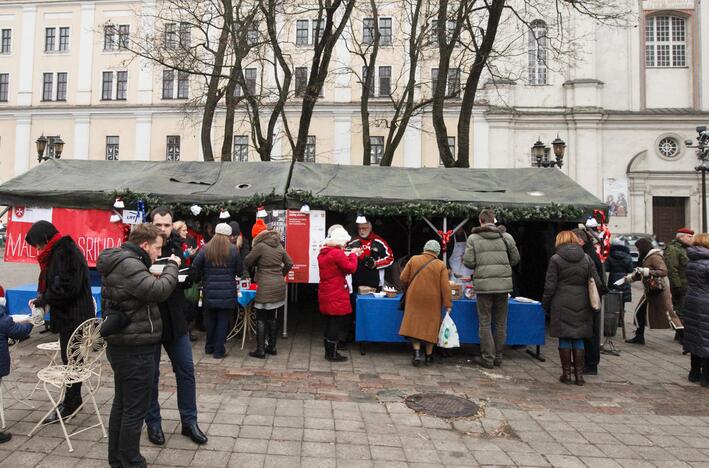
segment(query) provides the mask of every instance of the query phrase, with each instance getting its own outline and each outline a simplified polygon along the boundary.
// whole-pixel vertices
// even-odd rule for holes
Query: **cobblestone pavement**
[[[151,466],[268,467],[388,467],[475,466],[640,467],[709,467],[709,390],[687,382],[688,356],[683,356],[670,331],[649,331],[646,347],[621,344],[621,357],[603,355],[599,376],[589,376],[584,388],[558,383],[560,368],[554,339],[542,349],[547,362],[538,362],[521,350],[509,350],[502,367],[489,371],[469,363],[476,348],[466,348],[453,357],[437,360],[433,366],[412,368],[408,349],[400,345],[370,345],[365,356],[353,348],[346,363],[331,364],[324,360],[318,317],[306,311],[292,310],[290,338],[278,342],[279,355],[262,361],[248,357],[247,350],[232,340],[228,357],[219,361],[203,354],[203,334],[194,346],[198,387],[199,423],[210,439],[206,446],[198,447],[180,434],[174,379],[168,361],[163,360],[160,398],[167,441],[165,447],[152,446],[144,435],[142,450]],[[47,427],[28,440],[26,434],[48,409],[47,397],[40,389],[31,400],[36,409],[31,410],[6,397],[5,415],[13,440],[0,446],[0,467],[106,467],[107,442],[96,429],[80,434],[74,440],[74,452],[70,453],[57,425]],[[442,392],[466,397],[479,404],[482,409],[476,417],[448,420],[416,413],[403,404],[403,397],[420,392]],[[35,344],[55,338],[35,331],[30,339],[13,348],[14,369],[4,384],[28,395],[36,383],[35,372],[48,361]],[[112,397],[112,373],[106,364],[102,387],[96,396],[106,424]],[[87,408],[67,427],[75,429],[93,420]]]

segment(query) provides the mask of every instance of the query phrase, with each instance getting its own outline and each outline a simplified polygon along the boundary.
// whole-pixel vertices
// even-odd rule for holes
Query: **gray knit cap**
[[[430,240],[426,242],[426,243],[423,250],[426,251],[436,253],[434,254],[439,255],[441,251],[441,248],[439,242],[435,240]]]

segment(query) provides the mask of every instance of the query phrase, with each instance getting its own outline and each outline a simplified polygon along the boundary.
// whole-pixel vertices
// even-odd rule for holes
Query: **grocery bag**
[[[447,312],[441,324],[438,341],[438,346],[442,348],[455,348],[460,346],[458,331],[456,326],[449,313]]]

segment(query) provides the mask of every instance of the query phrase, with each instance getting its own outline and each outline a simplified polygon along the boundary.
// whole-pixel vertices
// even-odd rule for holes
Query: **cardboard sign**
[[[119,223],[110,223],[111,210],[88,210],[56,208],[14,207],[9,211],[4,261],[9,262],[35,263],[38,251],[25,242],[25,237],[33,223],[42,220],[50,221],[62,235],[70,235],[78,245],[85,257],[90,267],[95,266],[99,254],[103,249],[120,246],[123,241],[123,225]]]
[[[326,234],[325,211],[315,210],[305,213],[295,210],[288,210],[286,216],[286,249],[294,264],[287,277],[287,281],[293,283],[319,283],[319,272],[317,258]]]

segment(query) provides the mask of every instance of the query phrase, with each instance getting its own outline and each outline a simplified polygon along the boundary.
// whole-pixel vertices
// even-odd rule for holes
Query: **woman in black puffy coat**
[[[243,264],[236,247],[232,245],[229,239],[232,233],[231,227],[225,223],[217,224],[214,236],[198,253],[192,265],[191,274],[194,280],[202,279],[203,289],[203,301],[206,336],[205,353],[212,354],[215,359],[220,359],[226,356],[225,345],[230,319],[236,307],[238,291],[236,277],[241,275],[243,271]]]
[[[634,271],[632,259],[629,248],[621,242],[612,241],[610,254],[606,262],[606,269],[609,274],[607,285],[608,289],[614,291],[619,291],[623,293],[623,302],[627,303],[632,301],[631,283],[624,283],[619,286],[614,285],[615,282],[623,278]]]
[[[688,248],[689,262],[686,269],[686,274],[688,282],[688,286],[685,304],[686,311],[682,319],[685,327],[684,332],[683,346],[685,351],[691,353],[691,368],[688,378],[690,382],[700,382],[703,387],[709,387],[709,234],[704,233],[695,236],[693,246]]]

